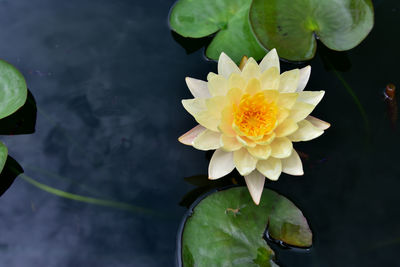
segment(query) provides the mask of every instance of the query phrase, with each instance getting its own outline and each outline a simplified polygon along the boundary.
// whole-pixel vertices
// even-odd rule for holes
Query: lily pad
[[[5,163],[7,159],[8,154],[8,150],[6,146],[1,142],[0,143],[0,173],[1,173],[4,167]]]
[[[258,43],[252,32],[248,21],[249,11],[251,0],[179,0],[172,9],[169,20],[171,29],[184,37],[199,38],[215,34],[215,37],[206,50],[206,56],[212,59],[217,60],[221,52],[228,54],[238,64],[244,55],[252,57],[256,59],[260,59],[265,55],[266,51]]]
[[[22,74],[13,66],[5,61],[0,60],[0,119],[8,116],[18,110],[22,106],[23,106],[27,98],[27,86],[24,78]]]
[[[269,189],[264,189],[259,206],[254,204],[246,187],[235,187],[230,189],[220,191],[213,193],[202,200],[193,208],[193,213],[186,221],[181,239],[182,249],[180,257],[184,266],[277,266],[274,260],[275,256],[274,252],[268,245],[264,238],[267,227],[268,233],[273,240],[278,240],[287,245],[296,247],[307,248],[312,245],[312,234],[307,222],[302,213],[293,203],[286,198]]]
[[[373,27],[374,19],[373,3],[369,0],[338,0],[332,1],[310,0],[254,0],[250,9],[250,24],[259,42],[267,49],[276,48],[280,57],[290,60],[297,61],[308,60],[314,57],[317,43],[315,39],[319,39],[329,48],[338,51],[342,51],[351,49],[358,45],[369,33]]]

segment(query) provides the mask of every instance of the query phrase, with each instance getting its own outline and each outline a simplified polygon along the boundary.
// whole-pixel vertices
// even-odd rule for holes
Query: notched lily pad
[[[280,57],[290,60],[297,61],[308,60],[314,57],[316,49],[316,38],[319,38],[328,48],[339,51],[348,50],[355,47],[366,37],[373,27],[374,14],[372,2],[369,0],[340,0],[332,1],[310,0],[254,0],[250,9],[250,23],[257,38],[264,47],[268,49],[276,48]]]
[[[27,96],[27,86],[24,78],[22,74],[13,66],[5,61],[0,60],[0,119],[6,117],[11,114],[18,110],[26,102]]]
[[[172,9],[169,20],[171,28],[179,34],[185,37],[200,38],[214,34],[216,35],[206,50],[206,56],[212,59],[217,60],[221,52],[226,52],[237,64],[244,55],[250,56],[256,59],[260,59],[265,55],[266,51],[258,43],[252,32],[248,21],[249,11],[251,0],[179,0]]]
[[[184,266],[277,266],[274,260],[275,256],[274,252],[268,245],[264,238],[267,225],[269,234],[274,240],[279,240],[290,246],[309,248],[312,244],[312,234],[307,222],[302,213],[291,201],[271,190],[265,188],[259,206],[254,205],[246,187],[237,187],[213,193],[202,200],[193,208],[193,213],[187,220],[184,226],[181,242],[182,251],[178,255]]]

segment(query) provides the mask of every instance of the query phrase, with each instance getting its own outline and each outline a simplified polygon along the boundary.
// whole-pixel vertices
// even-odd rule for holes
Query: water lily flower
[[[192,78],[186,78],[186,83],[195,99],[182,100],[183,106],[195,119],[200,124],[179,138],[180,142],[200,150],[215,150],[209,165],[209,179],[218,179],[228,174],[236,168],[244,178],[250,193],[255,203],[259,204],[266,177],[271,180],[276,181],[282,172],[291,175],[303,175],[303,169],[301,159],[293,147],[293,142],[306,141],[311,140],[321,135],[328,128],[330,124],[309,115],[324,96],[324,91],[304,91],[311,72],[310,66],[300,69],[291,70],[280,74],[279,56],[274,48],[264,58],[259,65],[253,58],[249,58],[240,69],[224,52],[220,55],[218,63],[218,74],[208,73],[207,82]]]

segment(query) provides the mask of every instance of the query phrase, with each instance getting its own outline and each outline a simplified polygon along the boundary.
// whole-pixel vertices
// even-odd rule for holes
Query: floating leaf
[[[15,67],[8,63],[0,59],[0,119],[5,117],[13,113],[23,106],[27,98],[27,86],[25,80],[23,76]]]
[[[180,257],[183,261],[184,266],[277,266],[273,261],[275,254],[263,238],[267,225],[269,234],[272,239],[279,240],[288,245],[307,248],[312,245],[312,233],[302,213],[291,201],[269,189],[264,189],[260,205],[254,205],[246,187],[237,187],[213,193],[202,200],[193,208],[193,213],[187,220],[184,227],[182,238],[182,249]]]
[[[216,33],[215,37],[206,50],[207,57],[217,60],[221,52],[228,54],[238,64],[244,55],[252,57],[256,59],[260,59],[265,55],[265,51],[258,43],[251,30],[248,20],[248,16],[251,0],[181,0],[176,3],[171,12],[169,20],[172,29],[184,37],[199,38],[214,34]]]
[[[8,150],[6,146],[1,142],[0,143],[0,173],[1,173],[4,167],[5,163],[7,159],[8,154]]]
[[[370,0],[340,0],[332,1],[310,0],[254,0],[250,10],[250,22],[253,30],[257,38],[264,47],[268,49],[276,48],[280,56],[286,59],[295,61],[308,60],[314,57],[316,46],[316,38],[319,38],[328,48],[339,51],[348,50],[358,45],[368,34],[372,30],[374,15],[373,6]]]

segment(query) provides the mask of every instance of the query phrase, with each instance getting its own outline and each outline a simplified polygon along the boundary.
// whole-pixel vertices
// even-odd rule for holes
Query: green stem
[[[131,205],[126,203],[115,201],[107,200],[96,198],[88,197],[67,192],[57,189],[41,183],[28,176],[24,174],[20,174],[20,178],[21,178],[27,182],[40,189],[51,194],[68,199],[76,201],[83,202],[96,205],[109,207],[116,208],[133,212],[137,212],[149,214],[155,214],[152,210],[145,208]]]

